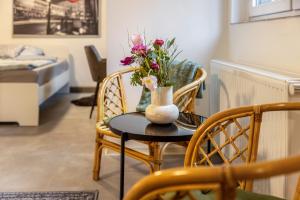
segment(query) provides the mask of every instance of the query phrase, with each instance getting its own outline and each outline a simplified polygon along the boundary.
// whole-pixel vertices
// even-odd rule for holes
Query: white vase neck
[[[169,86],[171,87],[159,87],[155,90],[151,92],[151,104],[161,106],[165,105],[169,105],[173,104],[173,86]]]

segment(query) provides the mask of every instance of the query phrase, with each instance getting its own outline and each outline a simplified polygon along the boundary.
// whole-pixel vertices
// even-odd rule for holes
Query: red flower
[[[131,65],[130,64],[134,63],[134,58],[132,57],[125,57],[124,59],[119,62],[123,63],[121,64],[125,66],[127,65]]]
[[[157,63],[153,62],[154,63],[150,63],[152,64],[150,65],[152,69],[157,70],[159,70],[160,67]]]
[[[147,52],[147,46],[146,46],[142,44],[140,44],[133,46],[131,53],[132,52],[134,54],[145,56],[146,56]]]
[[[164,44],[164,40],[158,39],[157,39],[154,41],[154,45],[160,46],[160,47]]]

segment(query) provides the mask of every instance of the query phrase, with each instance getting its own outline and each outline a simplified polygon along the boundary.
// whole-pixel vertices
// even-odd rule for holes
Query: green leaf
[[[168,49],[175,43],[175,39],[177,38],[173,38],[173,39],[167,42],[167,47]]]
[[[180,51],[175,55],[173,57],[169,62],[169,64],[172,64],[179,54],[183,52],[181,51]]]

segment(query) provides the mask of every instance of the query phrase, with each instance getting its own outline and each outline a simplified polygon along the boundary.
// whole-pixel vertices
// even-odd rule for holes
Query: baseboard
[[[95,91],[95,87],[70,87],[70,92],[73,93],[94,93]]]

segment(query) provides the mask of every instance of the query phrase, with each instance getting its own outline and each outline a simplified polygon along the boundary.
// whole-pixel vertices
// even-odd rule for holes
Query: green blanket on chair
[[[172,64],[172,65],[169,70],[169,74],[170,80],[173,84],[173,92],[177,91],[177,90],[186,85],[192,83],[197,72],[197,69],[201,68],[202,66],[196,63],[189,61],[177,61]],[[144,88],[138,105],[137,104],[136,110],[139,112],[144,112],[147,106],[150,104],[151,100],[151,93],[148,89]],[[203,82],[200,87],[199,91],[197,95],[197,98],[202,98],[202,94],[205,89],[205,85]]]

